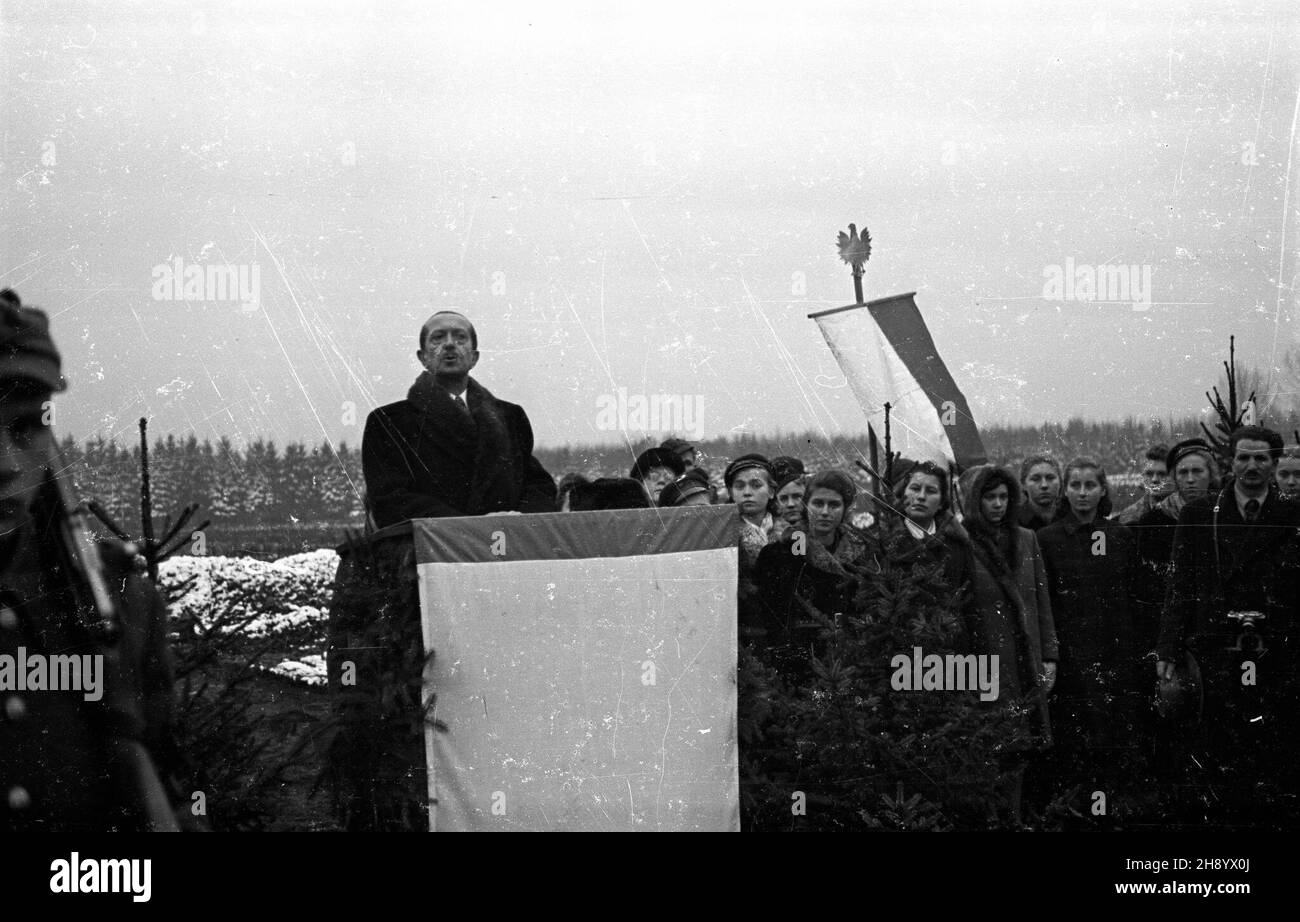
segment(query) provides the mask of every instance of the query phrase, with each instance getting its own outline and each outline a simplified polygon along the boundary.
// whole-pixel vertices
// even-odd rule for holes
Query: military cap
[[[756,453],[749,453],[741,456],[732,461],[726,468],[724,472],[724,483],[729,491],[736,477],[744,470],[752,468],[758,468],[764,471],[769,477],[773,477],[773,473],[770,461],[764,455]]]
[[[19,297],[13,290],[7,288],[0,292],[0,379],[13,379],[34,381],[52,391],[58,392],[66,389],[66,383],[61,374],[60,357],[50,335],[48,319],[45,313],[39,309],[23,306]]]
[[[680,479],[665,486],[659,496],[658,506],[664,508],[672,507],[680,505],[687,499],[698,494],[704,494],[708,492],[707,486],[701,484],[698,479],[684,476]]]
[[[1166,457],[1166,465],[1168,473],[1172,476],[1178,463],[1186,456],[1192,454],[1203,454],[1210,460],[1211,471],[1215,469],[1213,464],[1214,450],[1203,438],[1196,437],[1179,442],[1170,449]]]

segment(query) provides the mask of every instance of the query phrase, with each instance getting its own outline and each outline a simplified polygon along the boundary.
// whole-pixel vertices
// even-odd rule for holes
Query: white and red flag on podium
[[[425,674],[425,691],[436,693],[434,716],[446,724],[446,731],[425,730],[432,830],[739,830],[736,706],[738,516],[734,505],[718,506],[416,520],[413,525],[425,646],[436,653]]]

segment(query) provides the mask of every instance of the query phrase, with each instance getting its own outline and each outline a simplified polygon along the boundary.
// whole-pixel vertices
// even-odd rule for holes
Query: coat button
[[[19,621],[15,612],[11,608],[7,607],[0,608],[0,628],[8,630],[16,629],[19,625]]]
[[[5,714],[8,719],[12,721],[17,721],[22,719],[26,715],[27,709],[24,701],[21,697],[15,696],[9,696],[5,702]]]
[[[31,805],[31,797],[27,790],[21,786],[14,786],[9,790],[7,800],[10,809],[16,811],[22,811]]]

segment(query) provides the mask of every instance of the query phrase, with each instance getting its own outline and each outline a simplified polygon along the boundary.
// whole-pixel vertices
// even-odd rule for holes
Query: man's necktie
[[[1258,516],[1260,505],[1258,500],[1253,498],[1248,500],[1245,506],[1245,521],[1248,523],[1254,523]]]

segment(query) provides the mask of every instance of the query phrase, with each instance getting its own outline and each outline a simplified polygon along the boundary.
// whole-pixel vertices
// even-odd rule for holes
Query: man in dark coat
[[[1169,496],[1175,490],[1172,480],[1173,470],[1168,467],[1169,447],[1163,444],[1156,444],[1147,448],[1140,459],[1143,493],[1137,500],[1113,516],[1114,520],[1120,525],[1131,526],[1137,524],[1140,519],[1151,511],[1155,505]]]
[[[1294,734],[1298,701],[1295,658],[1300,649],[1296,636],[1300,621],[1300,506],[1280,501],[1271,478],[1284,444],[1279,434],[1255,425],[1233,431],[1230,440],[1234,480],[1218,492],[1188,503],[1181,513],[1175,536],[1168,592],[1157,649],[1159,678],[1166,683],[1182,677],[1187,651],[1198,660],[1203,684],[1203,708],[1196,761],[1209,788],[1205,800],[1217,820],[1233,826],[1296,820]]]
[[[533,455],[533,431],[522,407],[498,399],[468,375],[478,362],[477,335],[469,320],[456,312],[434,313],[421,330],[418,357],[425,370],[410,388],[407,399],[378,408],[369,415],[363,437],[362,456],[368,495],[376,525],[383,527],[412,518],[465,516],[519,512],[556,512],[556,483]]]
[[[174,754],[171,727],[173,682],[164,603],[156,589],[138,573],[132,547],[107,541],[78,559],[66,551],[71,524],[57,478],[62,475],[49,426],[52,393],[66,389],[45,314],[23,306],[15,293],[0,291],[0,831],[131,831],[176,829],[176,812],[158,774],[153,756]],[[73,576],[72,560],[81,559],[85,568]],[[102,593],[96,603],[89,602],[96,587]]]

